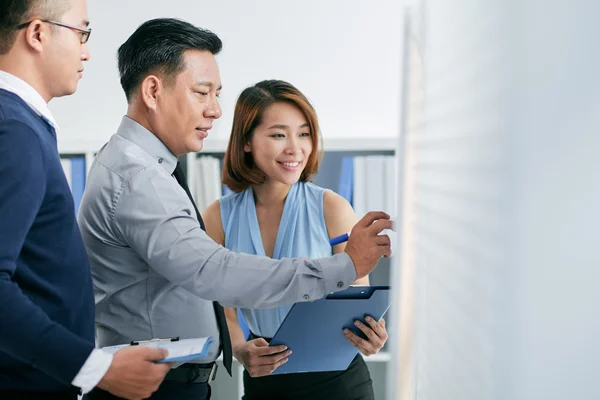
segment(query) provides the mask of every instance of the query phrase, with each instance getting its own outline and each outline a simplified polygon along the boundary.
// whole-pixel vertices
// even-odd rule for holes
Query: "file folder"
[[[379,321],[391,306],[388,286],[353,286],[343,291],[331,294],[322,299],[312,302],[306,302],[294,304],[271,341],[269,346],[286,345],[293,352],[288,358],[288,362],[277,368],[272,375],[303,372],[335,371],[345,370],[357,354],[359,350],[352,345],[344,335],[343,329],[347,328],[366,339],[365,335],[354,324],[354,320],[359,320],[368,325],[364,320],[367,315]]]

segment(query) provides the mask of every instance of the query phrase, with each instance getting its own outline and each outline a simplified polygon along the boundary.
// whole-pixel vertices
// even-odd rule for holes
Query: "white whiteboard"
[[[411,31],[420,51],[406,50],[422,61],[420,82],[410,74],[404,85],[407,95],[402,152],[402,242],[398,267],[402,270],[391,285],[401,287],[400,342],[392,356],[398,377],[390,377],[391,400],[463,400],[600,399],[598,380],[600,321],[598,317],[600,269],[599,235],[600,217],[600,53],[592,50],[600,33],[600,3],[594,0],[552,1],[520,0],[470,1],[421,0],[417,11],[422,20],[422,32]],[[417,66],[414,56],[406,65]]]

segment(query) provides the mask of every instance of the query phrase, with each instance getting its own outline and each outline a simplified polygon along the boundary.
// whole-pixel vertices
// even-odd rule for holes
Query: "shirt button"
[[[307,294],[306,294],[302,297],[306,300],[310,299],[309,298],[309,295]]]
[[[337,283],[337,287],[340,288],[342,288],[344,286],[343,281],[342,283],[341,281]]]
[[[163,160],[163,158],[159,158],[158,161],[159,164],[162,164]]]

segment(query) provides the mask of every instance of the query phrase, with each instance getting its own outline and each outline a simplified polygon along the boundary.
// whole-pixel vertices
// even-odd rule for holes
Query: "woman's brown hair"
[[[244,146],[251,141],[255,128],[261,124],[264,111],[271,105],[277,102],[286,102],[296,106],[302,111],[309,124],[313,146],[313,150],[308,158],[306,166],[301,174],[300,181],[308,181],[317,172],[322,154],[322,149],[316,112],[308,100],[299,90],[289,83],[281,80],[265,80],[245,89],[240,95],[236,103],[231,134],[225,155],[222,174],[222,182],[235,192],[243,191],[252,185],[262,184],[265,180],[265,175],[254,163],[252,154],[244,151]]]

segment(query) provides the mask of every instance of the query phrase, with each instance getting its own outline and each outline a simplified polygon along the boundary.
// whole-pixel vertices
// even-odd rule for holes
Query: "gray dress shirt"
[[[234,253],[217,244],[201,230],[191,201],[172,175],[178,160],[155,135],[128,117],[124,117],[118,131],[98,153],[89,174],[79,213],[78,220],[90,261],[94,283],[97,339],[100,346],[114,345],[142,339],[174,337],[186,338],[211,336],[217,340],[219,334],[211,301],[218,301],[226,307],[265,308],[318,299],[329,293],[344,289],[355,280],[356,274],[351,258],[345,252],[319,260],[299,259],[274,260],[263,257]],[[212,346],[209,357],[199,363],[217,359],[219,346]]]

